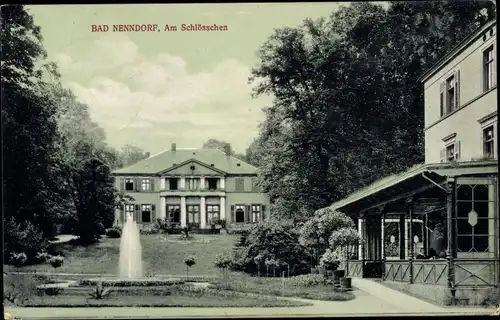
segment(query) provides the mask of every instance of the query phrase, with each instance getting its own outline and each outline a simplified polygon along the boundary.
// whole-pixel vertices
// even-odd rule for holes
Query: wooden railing
[[[498,286],[499,282],[499,277],[498,273],[499,263],[499,259],[477,259],[479,258],[469,259],[458,258],[453,260],[454,272],[454,282],[456,287],[485,287]]]
[[[418,284],[447,285],[448,273],[448,264],[447,260],[415,260],[412,262],[413,274],[413,283]]]
[[[360,279],[363,275],[363,265],[361,260],[350,260],[347,262],[348,264],[347,268],[348,272],[348,276],[351,277],[360,277]]]
[[[383,278],[383,280],[402,282],[410,282],[410,262],[407,260],[392,260],[385,262],[385,272]]]

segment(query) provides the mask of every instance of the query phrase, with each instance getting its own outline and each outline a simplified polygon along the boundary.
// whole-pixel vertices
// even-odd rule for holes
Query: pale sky
[[[247,81],[251,69],[259,62],[256,53],[258,49],[276,28],[297,26],[306,18],[316,18],[328,16],[342,5],[349,5],[344,3],[225,4],[193,4],[53,5],[28,6],[29,11],[34,15],[35,23],[41,27],[48,59],[58,63],[64,85],[72,90],[80,101],[88,105],[92,118],[105,129],[108,142],[113,146],[119,148],[126,144],[136,145],[153,154],[168,148],[174,141],[179,148],[198,148],[209,138],[227,140],[237,152],[243,152],[258,132],[258,123],[264,119],[262,109],[272,101],[269,97],[254,99],[250,97],[252,86]],[[123,32],[91,33],[91,24],[106,24],[112,28],[112,24],[158,24],[162,32]],[[210,32],[163,32],[166,23],[171,26],[191,23],[227,25],[228,31]]]

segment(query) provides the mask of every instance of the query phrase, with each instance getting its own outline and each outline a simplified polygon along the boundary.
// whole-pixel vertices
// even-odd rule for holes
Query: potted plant
[[[216,256],[214,263],[215,267],[221,269],[223,277],[224,289],[227,290],[228,288],[228,270],[232,263],[232,260],[229,254],[220,254]]]
[[[220,219],[220,224],[222,229],[226,229],[226,219]]]
[[[337,270],[340,263],[339,259],[336,253],[330,249],[327,249],[320,259],[320,266],[323,268],[325,277],[330,278],[332,277],[334,272]]]
[[[329,242],[330,246],[335,249],[338,254],[338,256],[345,260],[346,264],[346,270],[336,270],[334,273],[335,277],[338,277],[340,286],[347,289],[351,288],[351,284],[352,280],[349,276],[348,269],[348,259],[352,254],[352,249],[362,241],[357,231],[353,228],[340,228],[332,233],[330,237]]]
[[[185,257],[184,262],[186,266],[186,280],[188,280],[189,274],[189,268],[196,264],[195,259],[193,256],[190,256],[186,258]]]
[[[48,259],[48,263],[54,268],[54,272],[55,274],[55,270],[63,265],[64,259],[64,257],[57,255],[59,256],[53,256]]]

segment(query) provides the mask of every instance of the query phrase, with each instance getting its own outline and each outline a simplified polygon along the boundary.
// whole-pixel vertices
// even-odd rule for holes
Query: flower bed
[[[92,279],[84,279],[79,281],[79,285],[84,286],[89,286],[96,285],[101,281],[103,286],[121,287],[142,286],[165,286],[178,284],[182,284],[186,282],[179,279],[150,279],[128,280],[122,280],[118,279],[114,280],[106,279],[108,280]]]

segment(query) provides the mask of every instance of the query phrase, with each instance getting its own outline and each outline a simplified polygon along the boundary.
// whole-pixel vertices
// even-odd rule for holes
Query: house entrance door
[[[200,226],[200,206],[198,205],[188,205],[186,206],[187,218],[187,223],[190,229],[198,229]]]
[[[169,227],[170,227],[176,228],[180,226],[181,219],[180,214],[180,205],[167,205],[167,209],[168,217],[167,222]]]

